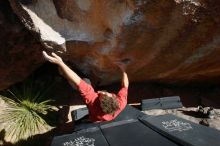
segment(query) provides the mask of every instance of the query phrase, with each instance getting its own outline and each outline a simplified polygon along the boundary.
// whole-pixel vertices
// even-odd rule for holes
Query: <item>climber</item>
[[[115,62],[117,66],[121,69],[123,77],[122,80],[122,84],[121,88],[117,94],[110,93],[105,91],[99,91],[95,92],[92,86],[83,80],[72,70],[63,62],[62,58],[57,55],[53,52],[50,57],[45,51],[43,51],[43,55],[46,60],[50,62],[58,65],[69,82],[71,86],[75,87],[76,86],[80,93],[83,98],[84,101],[88,108],[89,112],[89,119],[93,122],[110,121],[116,118],[119,113],[124,109],[127,103],[127,98],[129,82],[127,74],[125,71],[126,66],[127,65],[122,62]]]

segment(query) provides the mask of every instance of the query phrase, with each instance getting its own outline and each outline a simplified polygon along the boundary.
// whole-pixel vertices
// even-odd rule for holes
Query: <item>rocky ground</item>
[[[202,114],[198,112],[198,108],[196,107],[187,107],[189,108],[184,107],[183,108],[175,109],[166,109],[168,110],[156,109],[143,111],[145,114],[150,115],[156,116],[159,115],[172,114],[182,118],[198,124],[202,124],[216,129],[220,130],[220,109],[214,109],[214,116],[213,118],[209,118],[204,115],[206,114]]]

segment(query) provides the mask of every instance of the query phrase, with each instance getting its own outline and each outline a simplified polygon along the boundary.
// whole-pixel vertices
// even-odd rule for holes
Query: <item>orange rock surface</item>
[[[134,82],[141,81],[155,81],[169,83],[202,82],[209,82],[213,83],[219,81],[220,73],[220,1],[216,0],[70,0],[9,0],[12,10],[8,10],[9,12],[0,12],[0,14],[7,16],[7,14],[12,11],[19,17],[22,23],[34,36],[36,40],[23,29],[19,33],[24,33],[27,37],[17,47],[13,46],[16,55],[9,54],[9,58],[13,58],[17,64],[9,63],[6,68],[18,68],[23,66],[19,73],[27,73],[24,75],[18,77],[22,80],[28,74],[38,67],[32,63],[40,65],[44,62],[41,56],[41,51],[44,50],[57,52],[60,55],[71,65],[100,85],[109,84],[120,80],[120,72],[114,62],[119,61],[127,63],[127,70],[130,80]],[[0,76],[5,78],[1,79],[0,88],[4,88],[8,85],[14,82],[9,78],[16,78],[12,69],[5,69],[0,65]],[[25,54],[23,60],[15,59],[20,47],[24,48],[19,52]],[[22,28],[21,24],[16,19],[16,23],[8,28],[18,27]],[[0,49],[8,53],[11,50],[4,47]],[[32,55],[25,53],[33,49]],[[13,35],[14,39],[18,39],[20,36]],[[0,61],[6,63],[7,57],[2,57],[6,59]],[[7,36],[6,41],[12,41]],[[8,32],[4,30],[2,34]],[[19,80],[14,79],[15,83]],[[44,48],[39,43],[43,44]],[[8,82],[7,85],[3,84]]]

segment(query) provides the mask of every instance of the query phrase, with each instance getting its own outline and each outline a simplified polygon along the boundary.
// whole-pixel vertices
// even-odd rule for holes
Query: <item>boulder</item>
[[[103,85],[112,83],[120,80],[121,76],[120,72],[115,62],[121,61],[127,65],[127,70],[130,80],[135,82],[140,81],[153,81],[169,83],[208,82],[214,83],[219,81],[220,69],[220,1],[216,0],[117,0],[30,0],[9,0],[14,13],[19,17],[22,23],[33,35],[37,41],[17,22],[10,27],[18,27],[22,28],[18,35],[24,34],[27,38],[21,37],[20,45],[27,46],[20,49],[17,46],[15,50],[23,50],[20,52],[31,52],[30,45],[34,55],[31,60],[26,54],[21,56],[25,58],[24,67],[19,71],[15,70],[21,74],[31,68],[27,74],[32,72],[35,67],[32,62],[39,64],[43,62],[41,59],[37,61],[41,56],[40,42],[48,52],[55,52],[63,57],[70,65],[76,68],[85,75],[89,77],[98,85]],[[8,69],[5,71],[8,78],[17,78],[16,74],[8,73]],[[11,58],[10,54],[7,58]],[[4,82],[8,82],[6,78]],[[1,84],[4,84],[2,79]]]
[[[39,41],[34,38],[31,34],[24,26],[13,12],[8,1],[4,0],[5,1],[0,1],[0,55],[0,89],[2,89],[6,88],[15,83],[23,80],[32,72],[41,65],[44,61],[42,57],[41,56],[41,51],[43,47]]]

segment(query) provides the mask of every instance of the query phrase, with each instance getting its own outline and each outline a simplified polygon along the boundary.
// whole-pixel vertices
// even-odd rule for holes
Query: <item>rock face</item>
[[[192,81],[219,81],[220,73],[220,1],[216,0],[15,0],[9,0],[13,11],[17,14],[24,25],[29,31],[33,33],[37,40],[42,43],[46,50],[56,52],[77,69],[94,80],[98,84],[107,84],[120,80],[120,73],[114,62],[120,61],[128,65],[127,70],[131,81],[157,81],[169,83],[180,83]],[[30,34],[17,22],[10,27],[18,27],[23,29],[19,32],[19,36],[25,36],[20,43],[21,49],[14,46],[15,50],[24,53],[34,51],[33,59],[25,60],[24,66],[19,73],[27,71],[30,66],[29,73],[37,66],[31,65],[35,62],[40,63],[37,59],[41,58],[41,51],[39,43],[33,40]],[[10,78],[16,78],[12,70],[6,75]],[[10,55],[5,58],[16,58],[17,56]],[[22,38],[13,34],[12,37],[16,38]],[[2,79],[1,84],[5,81],[8,82],[7,79]],[[27,53],[24,58],[29,58]],[[7,34],[6,30],[1,34]],[[5,87],[8,85],[1,85],[1,87]],[[6,37],[7,41],[12,41]],[[2,49],[9,53],[7,49]],[[0,66],[1,73],[3,67]],[[7,14],[12,12],[5,12]],[[7,67],[11,65],[4,65]],[[6,72],[9,72],[7,68]],[[2,61],[7,62],[7,60]]]
[[[34,70],[41,65],[44,61],[40,55],[41,55],[41,51],[43,47],[39,42],[39,41],[35,39],[19,20],[18,18],[13,12],[10,8],[10,5],[8,1],[4,0],[0,2],[0,57],[0,89],[3,89],[19,81],[21,81],[26,77]]]

